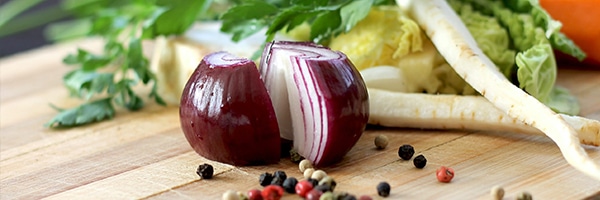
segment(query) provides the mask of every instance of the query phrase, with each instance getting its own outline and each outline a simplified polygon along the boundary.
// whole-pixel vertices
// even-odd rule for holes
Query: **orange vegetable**
[[[554,19],[559,20],[563,25],[561,31],[573,40],[587,55],[587,59],[583,62],[600,68],[600,26],[598,25],[600,22],[600,1],[596,0],[540,0],[540,3]]]

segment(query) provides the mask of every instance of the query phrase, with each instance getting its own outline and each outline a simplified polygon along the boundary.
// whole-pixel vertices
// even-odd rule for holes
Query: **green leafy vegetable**
[[[395,1],[385,0],[292,0],[291,3],[283,3],[276,1],[269,2],[267,1],[249,0],[230,8],[227,12],[222,15],[223,25],[221,31],[232,34],[232,41],[238,41],[258,32],[264,28],[267,28],[267,41],[272,41],[276,33],[283,30],[287,32],[304,23],[310,24],[310,40],[319,43],[325,43],[334,36],[348,31],[367,15],[372,5],[393,4]]]
[[[501,70],[505,75],[528,93],[558,112],[575,115],[574,111],[579,111],[578,106],[577,101],[573,101],[574,97],[568,97],[568,93],[558,92],[554,85],[556,80],[557,68],[553,50],[555,48],[581,59],[586,55],[569,39],[559,32],[561,26],[560,22],[553,20],[540,6],[536,0],[506,0],[502,1],[488,0],[450,0],[451,5],[459,14],[485,53]],[[512,58],[497,52],[499,48],[506,50],[503,52],[518,52]],[[499,28],[506,29],[505,33],[497,32],[499,36],[489,37],[490,33]],[[500,45],[507,35],[510,41],[508,45]],[[492,23],[499,23],[500,26],[494,27]],[[495,41],[495,47],[486,47],[491,45]]]
[[[145,85],[153,84],[149,95],[156,103],[164,105],[165,103],[156,91],[156,78],[149,68],[149,62],[143,53],[143,39],[152,39],[161,35],[181,34],[194,22],[200,13],[206,10],[212,1],[206,0],[187,1],[183,0],[139,0],[117,1],[102,0],[90,1],[79,1],[65,0],[64,7],[76,10],[82,18],[77,19],[83,23],[88,23],[87,35],[103,37],[106,41],[103,52],[98,54],[80,48],[75,54],[70,54],[63,60],[65,64],[79,66],[64,76],[64,83],[72,96],[84,99],[85,103],[75,108],[69,109],[59,109],[60,113],[45,125],[49,127],[76,126],[111,118],[115,115],[115,109],[113,103],[132,111],[141,109],[144,105],[144,101],[132,88],[140,82]]]

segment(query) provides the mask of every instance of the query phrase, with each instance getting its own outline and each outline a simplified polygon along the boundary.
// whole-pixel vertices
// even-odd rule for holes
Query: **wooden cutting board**
[[[152,103],[139,112],[119,112],[113,120],[76,128],[60,130],[48,129],[42,126],[57,113],[48,104],[54,104],[60,107],[73,107],[79,102],[70,98],[60,79],[70,68],[61,63],[61,58],[78,47],[100,50],[102,43],[94,39],[46,47],[0,60],[0,199],[219,199],[226,190],[244,191],[259,187],[258,178],[260,173],[284,170],[290,176],[301,177],[297,165],[284,158],[277,164],[265,166],[236,167],[207,160],[199,156],[190,148],[179,127],[178,108],[157,106]],[[491,199],[490,189],[498,184],[506,189],[505,199],[514,199],[519,192],[528,191],[537,199],[581,199],[600,193],[600,182],[584,175],[567,164],[555,144],[548,137],[503,132],[420,130],[410,129],[369,127],[358,143],[340,163],[323,169],[338,182],[337,190],[359,195],[369,195],[377,199],[376,186],[380,181],[388,181],[392,187],[390,199]],[[559,84],[570,89],[580,100],[582,108],[581,116],[600,120],[600,71],[577,69],[562,69],[559,74]],[[418,153],[426,156],[428,163],[424,169],[416,169],[410,161],[401,161],[397,155],[397,148],[403,144],[412,144]],[[439,183],[435,177],[435,171],[441,164],[455,168],[456,178],[450,183]],[[198,164],[211,163],[216,169],[214,180],[200,180],[195,172]],[[390,137],[390,145],[385,150],[375,150],[373,140],[379,133]],[[600,147],[585,147],[590,156],[600,163]],[[293,195],[285,195],[290,199],[299,199]]]

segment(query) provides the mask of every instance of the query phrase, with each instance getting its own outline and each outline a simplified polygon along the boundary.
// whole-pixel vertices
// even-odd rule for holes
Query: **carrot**
[[[575,1],[571,0],[540,0],[541,6],[555,19],[564,24],[560,31],[569,37],[588,55],[584,62],[600,68],[600,26],[597,25],[600,21],[600,1],[596,0],[579,0]]]

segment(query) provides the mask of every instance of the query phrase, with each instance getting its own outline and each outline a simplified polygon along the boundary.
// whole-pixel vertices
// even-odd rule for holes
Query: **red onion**
[[[339,161],[357,142],[366,126],[368,118],[368,94],[364,83],[359,73],[350,61],[344,54],[313,43],[279,41],[270,43],[266,46],[260,63],[260,71],[274,106],[277,117],[282,138],[293,140],[294,147],[300,155],[310,160],[316,165],[327,165]]]
[[[251,60],[239,58],[224,52],[217,52],[206,56],[201,62],[189,79],[185,87],[181,98],[180,111],[181,126],[186,138],[196,152],[205,158],[235,165],[242,165],[272,163],[279,161],[280,155],[280,139],[278,127],[271,101],[260,77],[256,65]]]
[[[298,153],[318,166],[328,165],[339,161],[357,142],[366,126],[368,118],[368,96],[366,87],[358,71],[344,54],[313,43],[280,41],[267,44],[260,63],[260,74],[254,63],[247,59],[237,58],[225,52],[212,53],[204,58],[187,83],[182,94],[180,112],[181,125],[187,139],[195,151],[209,159],[236,165],[270,163],[278,161],[280,154],[280,137],[293,141],[293,146]]]

